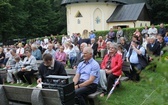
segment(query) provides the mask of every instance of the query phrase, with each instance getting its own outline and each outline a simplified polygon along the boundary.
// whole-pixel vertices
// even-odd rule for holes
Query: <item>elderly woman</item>
[[[36,72],[37,72],[38,68],[36,62],[36,58],[32,55],[31,54],[32,50],[31,52],[31,49],[26,49],[25,51],[26,57],[25,57],[23,62],[23,66],[19,72],[17,74],[20,79],[21,80],[22,80],[24,86],[24,83],[28,82],[29,86],[27,87],[30,87],[32,83],[31,78],[32,75]]]
[[[67,57],[65,51],[64,53],[64,48],[65,47],[61,46],[60,45],[59,50],[60,51],[56,52],[55,59],[56,60],[60,62],[64,65],[66,65]]]
[[[122,55],[117,53],[118,49],[118,45],[115,43],[111,43],[109,49],[109,53],[105,55],[105,56],[101,64],[100,77],[100,84],[102,88],[105,91],[100,95],[103,96],[104,96],[104,93],[109,93],[109,91],[110,91],[112,87],[115,82],[115,81],[122,73]],[[107,83],[107,88],[106,86]]]
[[[37,59],[35,60],[41,60],[42,58],[42,56],[41,52],[38,48],[36,44],[32,44],[31,47],[32,51],[32,55]]]

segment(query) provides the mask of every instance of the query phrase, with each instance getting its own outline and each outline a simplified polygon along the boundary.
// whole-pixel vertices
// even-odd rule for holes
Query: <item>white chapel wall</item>
[[[67,10],[67,31],[68,35],[72,35],[72,33],[81,33],[82,35],[82,31],[85,29],[89,29],[87,30],[89,31],[96,29],[94,30],[106,30],[110,27],[109,26],[106,22],[106,21],[111,15],[114,11],[117,5],[118,4],[108,3],[102,3],[98,2],[96,3],[83,3],[69,4],[66,6]],[[99,24],[97,25],[95,24],[97,16],[98,17],[99,17],[98,21],[102,22],[99,26]],[[76,17],[76,15],[78,12],[79,11],[81,13],[82,17]]]

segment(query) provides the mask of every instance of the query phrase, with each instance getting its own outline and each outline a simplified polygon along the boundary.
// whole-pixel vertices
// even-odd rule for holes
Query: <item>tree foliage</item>
[[[163,23],[168,23],[168,18],[167,20],[168,16],[168,11],[167,13],[168,9],[168,0],[148,0],[148,2],[152,9],[150,13],[151,13],[151,19],[152,23],[156,24]]]
[[[9,39],[18,38],[29,37],[27,38],[43,36],[53,34],[59,34],[66,33],[66,8],[60,5],[62,0],[0,0],[0,41],[6,42]],[[168,12],[168,0],[147,0],[152,9],[151,10],[151,15],[152,23],[157,24],[162,23],[160,22],[167,23],[168,23],[168,18],[167,20],[168,15],[167,10]]]
[[[0,0],[0,39],[4,41],[5,42],[9,39],[18,38],[22,38],[27,37],[27,38],[43,36],[53,34],[59,34],[66,33],[66,15],[65,11],[66,9],[59,4],[61,4],[61,0]]]

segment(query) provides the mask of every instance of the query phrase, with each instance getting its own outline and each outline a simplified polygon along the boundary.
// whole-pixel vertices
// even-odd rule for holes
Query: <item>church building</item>
[[[89,31],[93,30],[100,31],[105,30],[109,30],[111,27],[115,29],[119,26],[123,28],[132,28],[146,26],[144,25],[150,26],[150,20],[148,10],[149,12],[150,7],[145,1],[147,0],[62,0],[62,5],[66,7],[67,25],[67,31],[68,35],[72,35],[72,33],[82,33],[83,30],[86,29]]]

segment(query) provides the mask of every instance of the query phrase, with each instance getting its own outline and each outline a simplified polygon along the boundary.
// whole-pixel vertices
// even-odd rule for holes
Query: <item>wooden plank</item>
[[[42,60],[36,60],[37,65],[38,64],[40,64],[44,61]]]
[[[0,85],[0,105],[9,105],[9,101],[6,96],[4,89],[4,86],[2,85]]]
[[[61,97],[59,95],[59,91],[55,89],[42,89],[42,96],[45,97],[52,97],[50,98],[57,97],[55,98]]]
[[[76,70],[70,69],[66,69],[66,73],[70,76],[75,76],[76,72]]]
[[[50,89],[42,89],[42,94],[44,102],[44,105],[62,105],[61,102],[60,96],[59,95],[59,91],[58,90]]]
[[[32,88],[28,88],[13,86],[4,86],[4,88],[6,95],[9,100],[19,101],[31,103],[31,96],[33,89]]]

